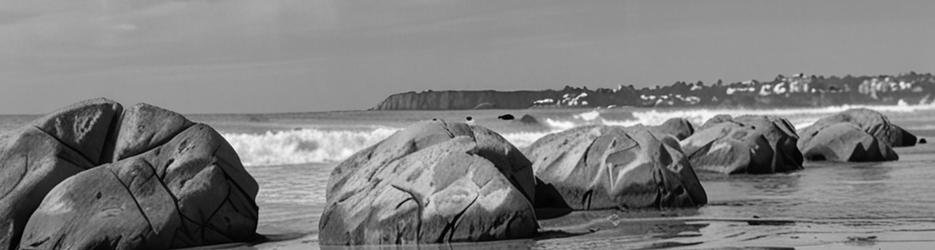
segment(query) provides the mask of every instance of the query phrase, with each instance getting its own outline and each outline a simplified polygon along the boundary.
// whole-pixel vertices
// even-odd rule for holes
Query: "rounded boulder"
[[[886,144],[891,147],[899,147],[914,146],[917,141],[917,137],[911,133],[896,125],[891,123],[887,117],[881,113],[876,111],[864,108],[851,109],[829,116],[820,119],[811,125],[799,131],[801,138],[799,144],[802,148],[811,141],[812,137],[816,136],[821,130],[839,123],[848,123],[855,126],[876,138],[882,143]]]
[[[706,194],[688,161],[684,156],[675,138],[653,132],[651,128],[641,127],[628,128],[611,126],[584,126],[548,135],[536,141],[526,150],[526,154],[532,161],[536,177],[546,186],[552,187],[568,207],[575,210],[620,209],[629,209],[700,206],[707,202]],[[543,192],[536,195],[543,196]]]
[[[121,111],[121,106],[115,102],[105,99],[93,99],[71,105],[40,118],[21,128],[0,135],[0,250],[17,249],[23,230],[32,214],[50,190],[65,179],[80,172],[94,167],[101,163],[106,145],[113,132],[112,124]]]
[[[858,162],[898,160],[898,156],[892,148],[877,137],[873,136],[854,124],[848,123],[838,123],[819,130],[808,139],[802,146],[803,153],[805,158],[812,161]]]
[[[120,112],[108,126],[110,133],[105,138],[99,158],[89,169],[67,178],[49,191],[27,222],[19,245],[19,249],[163,249],[193,247],[214,244],[246,241],[256,239],[257,207],[255,200],[258,189],[257,183],[242,166],[239,157],[221,135],[206,125],[193,123],[176,113],[146,104],[139,104]]]
[[[760,174],[795,171],[802,169],[803,157],[797,146],[798,137],[793,126],[785,119],[773,116],[760,116],[748,115],[729,119],[719,118],[723,121],[708,124],[709,126],[697,132],[681,142],[682,149],[689,158],[693,167],[701,171],[717,172],[727,174],[737,174],[741,173]]]
[[[408,244],[500,240],[532,237],[538,228],[533,206],[535,182],[529,161],[513,146],[499,135],[483,127],[435,120],[415,124],[394,134],[382,141],[353,155],[334,168],[328,181],[325,206],[319,225],[319,241],[323,245]]]

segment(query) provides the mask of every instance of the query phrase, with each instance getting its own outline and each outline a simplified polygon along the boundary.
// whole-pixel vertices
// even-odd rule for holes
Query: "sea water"
[[[935,247],[935,155],[935,144],[923,144],[913,147],[895,149],[900,155],[900,161],[876,163],[806,163],[805,170],[786,174],[725,176],[716,174],[698,173],[710,203],[700,208],[664,210],[576,212],[560,218],[540,221],[540,234],[534,239],[497,242],[436,245],[428,248],[535,248],[539,249],[626,248],[659,248],[782,247],[805,248],[920,248]],[[649,109],[643,108],[434,111],[350,111],[278,114],[205,114],[187,115],[190,119],[213,126],[230,142],[260,186],[257,202],[260,209],[258,232],[268,236],[272,241],[244,247],[263,249],[299,249],[318,248],[317,232],[318,221],[324,205],[325,189],[330,172],[337,163],[356,152],[376,143],[412,123],[434,118],[463,122],[469,115],[475,123],[492,129],[521,149],[546,134],[582,125],[595,124],[630,126],[639,124],[658,125],[670,118],[683,117],[699,125],[716,114],[747,114],[776,115],[787,118],[799,129],[825,116],[854,107],[839,107],[763,110],[731,109]],[[935,137],[935,106],[873,106],[867,107],[883,112],[895,123],[923,138]],[[14,129],[37,117],[29,115],[0,116],[0,131]],[[511,114],[518,120],[524,115],[534,116],[538,124],[499,120],[502,114]]]

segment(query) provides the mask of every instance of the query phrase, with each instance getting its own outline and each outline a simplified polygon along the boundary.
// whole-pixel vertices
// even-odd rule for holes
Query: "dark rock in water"
[[[169,249],[248,240],[256,238],[257,208],[254,200],[258,189],[256,182],[243,168],[237,155],[230,146],[217,132],[205,125],[192,123],[178,114],[145,104],[139,104],[122,112],[120,104],[104,99],[98,99],[80,103],[39,120],[37,127],[52,130],[38,133],[42,136],[53,136],[68,146],[63,149],[54,145],[33,143],[25,144],[32,152],[29,161],[43,161],[64,171],[50,172],[55,177],[37,181],[32,176],[23,179],[43,183],[44,191],[34,186],[29,196],[30,200],[45,197],[34,211],[25,224],[19,245],[19,249]],[[48,166],[36,164],[25,176]],[[16,248],[15,237],[2,247]],[[4,164],[4,171],[11,168]]]
[[[510,114],[505,114],[497,117],[499,118],[497,119],[504,120],[513,120],[514,118],[514,116]]]
[[[478,110],[483,109],[493,109],[497,108],[496,104],[492,103],[481,103],[479,104],[472,109]]]
[[[645,127],[628,128],[609,126],[584,126],[548,135],[534,142],[526,151],[526,155],[533,160],[533,166],[536,176],[545,184],[555,189],[564,202],[551,201],[546,203],[545,193],[536,193],[538,207],[548,203],[557,204],[561,208],[561,202],[575,210],[589,210],[614,208],[623,209],[700,206],[707,202],[706,195],[687,159],[683,155],[677,141],[673,137],[662,135],[658,136]]]
[[[819,131],[827,127],[832,126],[838,123],[851,123],[867,133],[875,137],[882,142],[892,147],[914,146],[917,140],[916,136],[893,124],[882,114],[876,111],[861,108],[859,109],[850,109],[837,114],[822,118],[811,125],[798,132],[802,137],[799,143],[801,147],[813,136]]]
[[[926,144],[927,142],[928,141],[924,138],[920,138],[918,142],[918,144]]]
[[[467,121],[473,121],[473,117],[469,116],[468,116],[464,119]],[[437,120],[438,119],[433,119],[433,121]]]
[[[849,123],[839,123],[826,127],[812,135],[802,146],[803,153],[805,158],[814,161],[860,162],[898,160],[898,156],[888,144],[881,141],[877,138],[866,132],[856,125]]]
[[[681,142],[682,149],[689,156],[692,166],[699,170],[731,174],[745,173],[760,174],[792,171],[802,169],[803,156],[796,146],[798,138],[793,126],[785,119],[772,116],[743,116],[733,119],[709,124],[710,127],[698,131]]]
[[[528,114],[524,114],[518,121],[521,123],[527,125],[541,125],[539,121],[533,116]]]
[[[335,167],[328,181],[325,206],[319,225],[319,239],[322,245],[400,244],[498,240],[533,237],[537,230],[536,216],[531,201],[535,200],[535,182],[529,161],[518,150],[499,135],[485,128],[458,123],[435,121],[418,123],[398,132],[381,142],[357,153]]]
[[[798,143],[799,147],[809,160],[820,161],[824,160],[831,161],[884,161],[897,160],[898,156],[891,147],[914,146],[917,140],[916,136],[893,124],[881,113],[867,109],[851,109],[818,120],[812,125],[803,129],[799,133],[802,138]]]
[[[715,116],[704,122],[702,126],[696,130],[703,130],[712,126],[719,123],[731,121],[733,120],[732,116],[725,114],[720,114]]]
[[[682,118],[671,118],[662,124],[658,126],[652,126],[653,130],[660,133],[665,134],[671,135],[675,137],[679,140],[682,140],[690,136],[694,133],[695,129],[691,122],[686,119]]]

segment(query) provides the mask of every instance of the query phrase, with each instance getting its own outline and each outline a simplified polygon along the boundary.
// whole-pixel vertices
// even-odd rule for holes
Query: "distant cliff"
[[[677,82],[671,85],[637,89],[632,86],[623,86],[613,89],[601,88],[593,90],[586,88],[566,87],[560,90],[522,91],[439,91],[405,92],[391,95],[372,109],[379,110],[448,110],[471,109],[521,109],[538,107],[547,108],[624,106],[647,107],[722,106],[759,107],[794,106],[827,106],[849,104],[896,104],[901,101],[910,104],[927,104],[932,102],[931,96],[935,91],[935,75],[910,73],[896,75],[829,77],[799,74],[788,76],[779,75],[774,80],[761,82],[755,80],[725,84],[720,81],[714,84]]]

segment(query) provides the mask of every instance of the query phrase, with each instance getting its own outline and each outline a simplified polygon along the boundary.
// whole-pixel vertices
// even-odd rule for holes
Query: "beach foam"
[[[727,114],[732,116],[749,115],[773,115],[786,118],[798,129],[812,124],[822,117],[854,108],[866,108],[884,112],[896,113],[911,112],[922,110],[935,110],[935,105],[931,104],[923,105],[908,105],[902,103],[898,105],[881,106],[865,105],[848,105],[817,108],[760,109],[702,109],[660,110],[632,111],[632,119],[615,120],[602,117],[600,111],[596,110],[589,111],[574,115],[569,119],[545,118],[545,124],[555,130],[563,130],[585,125],[635,126],[640,124],[652,126],[659,125],[672,118],[684,118],[697,125],[701,124],[719,114]]]
[[[281,131],[271,131],[261,134],[248,134],[228,133],[222,134],[230,143],[246,166],[295,164],[308,163],[323,163],[338,162],[365,148],[374,144],[387,137],[398,130],[394,128],[378,128],[366,130],[335,130],[305,129]]]
[[[311,163],[334,163],[342,161],[353,154],[382,140],[394,133],[399,129],[384,127],[383,128],[356,130],[335,130],[305,129],[281,131],[271,131],[261,134],[226,133],[222,134],[237,152],[245,166],[280,165]],[[501,134],[503,137],[518,147],[525,147],[550,132],[517,132]]]
[[[309,128],[294,130],[274,131],[258,134],[224,133],[223,135],[238,153],[245,166],[298,164],[311,163],[335,163],[343,160],[355,153],[380,141],[396,132],[398,128],[384,127],[353,129],[319,129]],[[607,110],[594,110],[572,115],[567,118],[547,118],[542,120],[549,130],[523,131],[500,133],[503,137],[519,148],[527,147],[536,140],[548,134],[565,130],[579,126],[589,125],[633,126],[638,124],[651,125],[659,125],[669,119],[678,117],[685,118],[698,125],[718,114],[728,114],[735,116],[748,114],[775,115],[789,119],[798,128],[806,127],[824,116],[853,108],[863,107],[885,112],[895,113],[922,110],[935,110],[935,105],[923,105],[917,106],[899,105],[897,106],[842,106],[818,108],[773,109],[769,110],[733,109],[658,110],[632,111],[632,118],[620,119],[609,119],[601,114]]]

